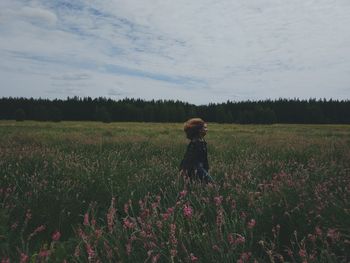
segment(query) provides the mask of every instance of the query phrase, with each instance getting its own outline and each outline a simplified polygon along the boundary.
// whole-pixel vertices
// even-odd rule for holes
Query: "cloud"
[[[24,17],[22,18],[27,19],[32,22],[39,24],[47,24],[52,25],[56,24],[57,20],[57,18],[55,14],[54,13],[44,9],[40,8],[25,7],[19,11],[18,15]]]
[[[118,97],[123,96],[127,96],[128,93],[124,92],[120,92],[119,90],[112,88],[111,87],[108,91],[107,95],[109,96],[113,96],[111,97],[116,96]]]
[[[346,70],[350,67],[350,32],[347,26],[350,22],[350,3],[345,1],[321,0],[316,2],[301,0],[289,1],[267,0],[255,1],[251,0],[223,1],[201,0],[162,0],[68,1],[64,0],[50,1],[38,0],[34,1],[2,0],[0,6],[0,77],[6,85],[0,87],[1,94],[20,96],[22,83],[37,96],[55,96],[49,90],[93,96],[118,96],[122,94],[144,98],[171,98],[200,103],[247,99],[290,97],[334,97],[337,92],[344,98],[350,98],[350,76]]]

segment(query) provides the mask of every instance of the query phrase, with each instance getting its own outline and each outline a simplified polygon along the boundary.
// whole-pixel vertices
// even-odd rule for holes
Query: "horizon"
[[[329,98],[331,99],[323,98],[308,98],[304,99],[298,98],[277,98],[273,99],[269,98],[265,99],[251,99],[236,101],[238,100],[228,100],[220,102],[210,102],[206,104],[197,104],[181,100],[175,99],[148,99],[129,97],[120,98],[116,99],[117,98],[101,97],[92,97],[88,96],[84,97],[74,96],[70,97],[68,96],[65,98],[58,98],[26,97],[0,97],[0,100],[5,99],[21,99],[32,100],[30,99],[37,100],[46,100],[51,102],[56,100],[63,101],[73,100],[76,99],[81,100],[88,99],[95,100],[102,99],[107,100],[111,100],[114,102],[118,102],[128,100],[133,100],[135,101],[140,100],[147,103],[154,101],[155,102],[180,102],[178,103],[193,105],[197,107],[201,106],[218,105],[230,103],[250,103],[271,102],[286,101],[290,102],[291,101],[308,102],[312,101],[321,102],[325,101],[328,102],[350,102],[350,99],[337,99]]]

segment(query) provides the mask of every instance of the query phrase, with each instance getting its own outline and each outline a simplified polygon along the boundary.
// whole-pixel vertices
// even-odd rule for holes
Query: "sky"
[[[127,98],[179,100],[196,104],[218,103],[228,101],[237,101],[288,98],[350,99],[350,0],[344,0],[107,0],[99,1],[83,0],[0,0],[0,97],[66,98],[75,96],[84,97],[105,97],[117,100]]]

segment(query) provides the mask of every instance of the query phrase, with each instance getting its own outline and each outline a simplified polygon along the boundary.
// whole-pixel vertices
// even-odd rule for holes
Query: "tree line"
[[[62,100],[58,99],[51,100],[45,99],[2,97],[0,101],[0,120],[15,120],[19,121],[26,120],[51,121],[89,121],[116,122],[126,121],[131,122],[182,122],[192,117],[200,117],[209,122],[226,123],[257,124],[288,123],[315,124],[350,124],[350,100],[342,100],[310,99],[306,100],[294,99],[261,100],[257,101],[243,101],[239,102],[229,101],[222,103],[213,103],[198,106],[180,101],[168,100],[155,100],[147,101],[140,99],[127,98],[120,100],[114,100],[107,98],[73,97]]]

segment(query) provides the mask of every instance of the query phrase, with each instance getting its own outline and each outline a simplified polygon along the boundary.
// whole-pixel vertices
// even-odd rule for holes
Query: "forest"
[[[228,101],[224,103],[212,103],[205,105],[196,105],[180,101],[168,100],[154,100],[148,101],[140,99],[126,98],[119,100],[114,100],[109,98],[71,97],[64,99],[20,98],[4,97],[0,99],[0,120],[15,120],[20,121],[27,120],[50,121],[101,121],[106,123],[113,122],[182,122],[189,118],[198,116],[209,122],[225,123],[258,124],[288,123],[293,124],[350,124],[350,100],[316,99],[301,100],[297,99],[286,99],[249,101]]]

